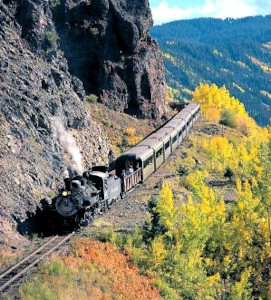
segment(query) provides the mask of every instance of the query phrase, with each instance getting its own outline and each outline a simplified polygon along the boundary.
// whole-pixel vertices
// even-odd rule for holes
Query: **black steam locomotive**
[[[173,118],[158,130],[150,135],[138,144],[118,157],[114,164],[114,168],[110,168],[105,166],[97,166],[88,171],[84,172],[82,176],[76,176],[71,179],[65,179],[65,188],[61,190],[59,195],[52,200],[52,204],[51,211],[55,212],[58,219],[62,225],[72,229],[81,226],[86,226],[92,222],[95,215],[105,212],[112,203],[123,197],[126,193],[137,185],[145,180],[161,166],[180,144],[198,118],[200,113],[200,106],[196,103],[192,103],[187,106]]]

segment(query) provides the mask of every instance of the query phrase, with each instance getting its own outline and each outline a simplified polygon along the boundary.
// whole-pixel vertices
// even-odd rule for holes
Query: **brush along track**
[[[0,294],[4,292],[10,292],[10,291],[18,288],[19,284],[23,281],[34,271],[37,266],[39,262],[49,257],[50,254],[60,249],[70,243],[71,239],[76,235],[74,232],[64,236],[55,236],[51,238],[44,244],[13,266],[8,269],[0,275]]]

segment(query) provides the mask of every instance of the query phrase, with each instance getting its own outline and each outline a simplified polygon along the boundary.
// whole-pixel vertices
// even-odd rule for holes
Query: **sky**
[[[176,20],[197,18],[202,17],[212,17],[225,19],[226,18],[239,18],[249,16],[271,14],[271,0],[149,0],[155,26],[156,25]]]

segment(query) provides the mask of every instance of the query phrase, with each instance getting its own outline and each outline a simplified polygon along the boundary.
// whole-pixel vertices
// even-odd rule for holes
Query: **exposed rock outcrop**
[[[50,61],[46,61],[43,57],[38,55],[41,44],[45,42],[42,37],[45,30],[43,26],[53,26],[43,17],[37,22],[43,25],[39,28],[30,26],[27,30],[22,26],[20,8],[15,6],[11,9],[0,3],[0,99],[1,104],[0,123],[0,163],[1,177],[0,192],[1,196],[0,207],[1,216],[0,229],[0,236],[4,235],[3,228],[7,228],[7,223],[15,220],[19,223],[26,218],[29,212],[35,212],[42,198],[53,196],[52,192],[56,192],[58,184],[63,181],[62,174],[70,157],[63,156],[62,146],[55,137],[52,120],[56,118],[62,121],[65,127],[71,131],[76,139],[84,158],[84,168],[89,167],[93,163],[106,163],[109,148],[107,140],[93,121],[89,118],[84,100],[85,91],[80,80],[69,74],[66,60],[56,51],[51,53]],[[41,15],[46,16],[46,11],[36,9]],[[32,1],[22,1],[23,4],[28,3],[32,5]],[[33,12],[37,4],[33,5]],[[37,33],[37,39],[33,38]]]
[[[152,20],[148,0],[138,0],[67,0],[58,2],[52,9],[54,19],[59,37],[60,46],[68,61],[71,73],[80,78],[83,82],[88,94],[94,94],[98,96],[100,101],[109,107],[118,111],[124,111],[142,117],[151,118],[159,121],[169,115],[169,110],[165,100],[165,84],[163,64],[157,43],[150,37],[149,30],[152,25]]]
[[[85,104],[86,94],[95,94],[102,103],[113,109],[130,113],[139,117],[151,118],[156,122],[160,122],[170,114],[165,98],[165,84],[162,59],[156,42],[150,37],[149,32],[152,22],[148,1],[142,0],[2,0],[0,4],[0,97],[1,104],[0,123],[0,160],[1,180],[0,189],[1,197],[0,208],[1,214],[0,233],[12,220],[21,223],[29,213],[34,212],[41,199],[52,195],[52,191],[56,191],[58,183],[62,181],[61,174],[65,169],[67,160],[63,155],[63,148],[54,135],[52,118],[58,118],[72,132],[77,141],[84,158],[84,166],[88,167],[93,163],[106,163],[109,147],[107,141],[100,130],[89,117]]]

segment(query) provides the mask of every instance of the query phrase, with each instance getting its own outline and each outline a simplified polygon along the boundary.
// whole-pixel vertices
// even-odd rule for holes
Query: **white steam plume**
[[[82,174],[83,172],[82,156],[80,151],[77,145],[75,140],[69,131],[66,130],[60,119],[54,118],[52,121],[53,131],[55,136],[61,144],[63,151],[69,155],[71,160],[69,162],[69,166],[73,168],[78,174]]]

